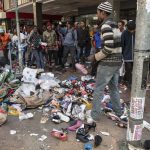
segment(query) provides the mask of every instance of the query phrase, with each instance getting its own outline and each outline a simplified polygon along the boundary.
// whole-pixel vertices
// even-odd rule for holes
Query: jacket
[[[88,42],[90,42],[90,37],[89,30],[87,28],[83,29],[82,28],[78,28],[77,30],[77,34],[78,46],[81,47],[85,47]]]
[[[43,32],[43,41],[46,42],[47,42],[48,46],[51,46],[56,45],[57,37],[56,32],[53,30],[49,32],[47,31]]]
[[[76,31],[72,29],[70,29],[66,31],[66,34],[64,38],[64,44],[62,45],[67,46],[75,46],[75,43],[77,39]]]
[[[135,33],[132,33],[127,30],[125,30],[122,34],[121,38],[122,48],[123,59],[127,62],[128,60],[128,62],[132,62],[133,60],[134,54],[133,56],[134,53],[133,52],[135,41]]]
[[[101,25],[101,33],[102,43],[102,47],[99,53],[97,53],[96,52],[95,57],[98,62],[100,59],[100,64],[103,65],[121,65],[122,61],[122,55],[121,38],[121,34],[118,28],[116,23],[110,18],[108,18],[104,20]]]

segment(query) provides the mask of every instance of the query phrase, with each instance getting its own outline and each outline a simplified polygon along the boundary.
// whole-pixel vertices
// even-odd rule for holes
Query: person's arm
[[[102,35],[102,37],[104,41],[104,48],[99,52],[95,54],[95,58],[98,62],[99,61],[103,59],[113,52],[114,43],[113,32],[111,26],[107,24],[103,24],[105,25],[102,25],[101,29]]]
[[[74,30],[74,34],[73,32],[74,36],[74,38],[75,42],[74,44],[77,48],[77,42],[78,44],[77,40],[78,40],[77,34],[77,30]]]
[[[124,52],[125,46],[125,32],[123,32],[121,36],[121,40],[122,52]]]
[[[55,44],[58,49],[58,41],[56,31],[54,31],[54,34]]]
[[[43,34],[43,42],[46,42],[46,37],[44,31]]]

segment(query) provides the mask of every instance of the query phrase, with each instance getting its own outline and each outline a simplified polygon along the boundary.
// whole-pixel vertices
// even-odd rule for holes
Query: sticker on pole
[[[130,117],[134,119],[143,119],[144,107],[145,102],[145,98],[131,98],[130,114]]]
[[[147,0],[146,3],[146,8],[148,13],[150,13],[150,0]]]
[[[128,125],[127,136],[127,140],[130,141],[138,141],[142,139],[142,134],[143,124],[138,124],[140,125],[134,125],[133,131],[131,128],[130,129]]]
[[[139,125],[135,125],[134,128],[133,137],[133,141],[137,141],[141,140],[142,136],[142,134],[143,124]]]

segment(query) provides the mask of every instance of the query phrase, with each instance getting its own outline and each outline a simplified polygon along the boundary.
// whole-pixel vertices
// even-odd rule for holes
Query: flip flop
[[[43,115],[40,122],[41,124],[45,124],[49,119],[49,115],[47,113]]]

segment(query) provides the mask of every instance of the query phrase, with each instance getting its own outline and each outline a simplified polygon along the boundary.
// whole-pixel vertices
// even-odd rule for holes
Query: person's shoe
[[[76,137],[77,140],[82,142],[85,143],[89,142],[89,138],[88,140],[87,136],[82,136],[84,135],[77,134]]]
[[[56,124],[60,124],[61,123],[61,119],[60,118],[57,114],[53,114],[51,117],[51,121],[55,123]]]
[[[88,124],[92,124],[94,121],[95,123],[99,121],[97,118],[97,120],[93,118],[92,118],[91,114],[91,110],[87,110],[86,113],[86,119]]]
[[[88,130],[94,129],[93,130],[95,133],[96,124],[94,121],[92,124],[84,124],[84,128],[86,128]]]
[[[79,119],[76,124],[67,128],[69,129],[67,130],[72,131],[76,131],[80,126],[81,128],[82,123]]]
[[[64,133],[60,131],[56,131],[54,130],[50,133],[51,135],[52,136],[62,141],[67,141],[68,137],[67,134]]]
[[[100,145],[102,141],[102,137],[98,135],[97,134],[94,138],[94,146],[95,148],[99,146]]]
[[[78,63],[75,64],[76,69],[77,69],[85,75],[89,74],[88,73],[88,72],[84,66],[85,65],[82,65]]]
[[[70,118],[69,117],[65,115],[60,112],[57,112],[57,114],[60,118],[61,120],[65,122],[69,122],[70,120]]]

